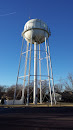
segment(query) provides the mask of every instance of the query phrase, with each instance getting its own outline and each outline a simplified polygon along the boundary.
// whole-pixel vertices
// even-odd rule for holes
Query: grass
[[[52,106],[51,105],[50,103],[41,103],[43,104],[37,103],[37,105],[35,105],[32,103],[31,103],[28,105],[1,105],[0,103],[0,107],[8,108],[9,107],[10,108],[19,107],[73,107],[73,103],[67,103],[61,102],[57,102],[56,106],[54,103]]]

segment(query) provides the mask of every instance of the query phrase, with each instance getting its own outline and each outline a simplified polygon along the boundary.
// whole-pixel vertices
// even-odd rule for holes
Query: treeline
[[[66,102],[73,102],[73,74],[69,73],[66,79],[60,79],[58,84],[55,84],[55,92],[60,94],[61,96],[62,94],[62,98],[61,101]]]
[[[14,98],[14,94],[15,88],[16,87],[16,98],[17,100],[21,99],[22,95],[22,91],[23,85],[19,84],[18,83],[17,87],[15,85],[9,86],[11,87],[4,86],[0,86],[0,99],[3,98],[5,98],[11,100]],[[46,80],[42,82],[42,98],[43,102],[46,102],[48,100],[49,102],[50,99],[49,94],[48,83]],[[29,86],[29,102],[33,102],[33,92],[34,82],[31,82]],[[37,95],[37,99],[39,103],[40,101],[40,94],[39,81],[38,84]],[[27,102],[27,92],[28,86],[26,86],[25,89],[24,94],[25,98],[25,102]]]
[[[73,76],[70,72],[65,80],[64,79],[60,79],[58,84],[55,84],[55,94],[58,94],[58,96],[61,95],[61,101],[64,102],[73,102]],[[0,85],[0,100],[3,96],[3,98],[10,99],[10,100],[13,99],[14,95],[14,91],[16,86],[15,85],[9,86],[11,87],[3,86]],[[49,87],[48,81],[44,80],[41,85],[42,87],[42,100],[43,102],[50,101],[49,93],[49,89],[48,85]],[[21,99],[22,94],[22,90],[23,86],[20,84],[18,84],[16,91],[16,99],[19,99],[17,100]],[[33,90],[34,82],[31,82],[29,86],[29,101],[32,102],[33,102]],[[40,91],[39,84],[40,84],[38,80],[38,84],[37,97],[39,103],[40,100]],[[28,85],[26,85],[24,94],[25,98],[25,101],[27,101],[27,93]],[[56,96],[57,98],[57,95]]]

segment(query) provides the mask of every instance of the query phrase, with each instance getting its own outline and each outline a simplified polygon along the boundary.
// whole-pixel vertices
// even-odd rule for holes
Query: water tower
[[[38,84],[37,84],[39,80],[40,97],[40,103],[42,103],[42,82],[43,80],[47,80],[48,84],[48,86],[50,98],[51,106],[53,100],[56,104],[55,97],[54,86],[53,75],[51,62],[50,51],[49,45],[49,41],[48,39],[51,34],[50,29],[48,31],[48,26],[42,21],[38,19],[32,19],[30,20],[24,25],[24,29],[22,33],[22,36],[23,38],[21,52],[19,65],[17,78],[16,87],[18,83],[18,82],[19,79],[23,78],[23,82],[22,95],[22,103],[23,103],[25,98],[24,93],[26,84],[28,84],[27,91],[27,104],[29,104],[29,90],[30,82],[31,82],[30,78],[32,79],[34,84],[33,87],[33,103],[36,104],[37,104],[37,90]],[[23,55],[25,58],[24,71],[24,75],[19,76],[22,57]],[[27,50],[23,51],[23,43],[25,49],[25,45],[26,44],[26,49]],[[16,90],[15,88],[14,99],[15,101],[16,94]],[[40,62],[44,59],[47,60],[42,63]],[[31,60],[33,56],[33,61],[31,61]],[[42,80],[42,77],[46,77],[44,78]],[[24,44],[24,42],[24,41],[27,43]],[[42,56],[42,52],[44,53]],[[40,46],[44,45],[43,46],[43,47]],[[27,81],[26,79],[27,76]],[[25,53],[25,57],[24,55]],[[32,74],[31,72],[32,70]],[[53,94],[53,98],[52,96]],[[43,48],[45,49],[42,49]]]

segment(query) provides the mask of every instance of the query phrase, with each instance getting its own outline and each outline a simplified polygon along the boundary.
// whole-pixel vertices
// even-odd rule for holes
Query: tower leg
[[[30,47],[30,51],[29,64],[29,72],[28,77],[28,81],[27,94],[27,106],[29,103],[29,90],[30,78],[30,74],[31,62],[31,54],[32,42],[32,37],[31,40]]]
[[[37,42],[34,42],[34,88],[33,101],[34,104],[37,104]]]
[[[50,50],[49,43],[49,39],[48,41],[48,51],[50,64],[51,74],[52,79],[53,91],[54,101],[56,105],[55,93],[54,88],[54,82],[53,77],[52,66],[50,54]]]
[[[52,104],[52,96],[51,91],[52,93],[51,89],[50,78],[49,66],[48,59],[47,47],[46,40],[46,36],[45,39],[45,44],[46,52],[47,64],[48,74],[49,86],[50,94],[51,106]]]
[[[21,59],[23,47],[24,38],[23,37],[22,43],[21,52],[20,56],[19,65],[17,77],[15,90],[14,92],[14,96],[13,105],[15,102],[16,94],[16,90],[18,82],[19,73],[20,69]]]
[[[41,61],[40,57],[41,59],[40,54],[40,43],[39,45],[39,66],[40,78],[40,105],[42,102],[42,94],[41,81]]]
[[[26,54],[25,65],[25,69],[24,76],[24,80],[22,92],[22,99],[24,105],[24,91],[25,87],[26,75],[27,66],[28,54],[29,43],[27,41],[27,49]]]

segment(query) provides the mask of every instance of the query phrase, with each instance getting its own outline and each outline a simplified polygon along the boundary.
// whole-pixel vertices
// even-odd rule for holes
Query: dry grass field
[[[73,104],[63,103],[59,103],[55,106],[54,104],[52,107],[48,104],[44,104],[40,105],[39,104],[35,105],[31,104],[29,106],[21,105],[8,105],[10,106],[6,105],[0,105],[0,128],[1,130],[5,129],[14,130],[47,130],[51,129],[52,130],[56,129],[59,130],[59,129],[61,130],[65,129],[68,130],[72,129],[73,130]]]
[[[54,103],[52,106],[49,104],[51,103],[41,103],[43,104],[37,103],[39,104],[35,105],[32,103],[29,104],[29,106],[27,105],[4,105],[0,104],[0,109],[2,107],[7,108],[11,108],[20,107],[73,107],[73,103],[67,103],[61,102],[57,102],[56,106]]]

